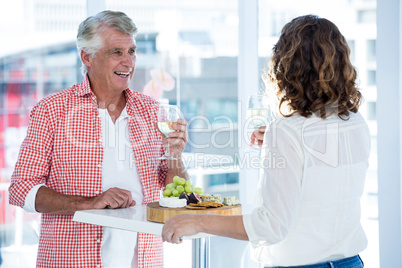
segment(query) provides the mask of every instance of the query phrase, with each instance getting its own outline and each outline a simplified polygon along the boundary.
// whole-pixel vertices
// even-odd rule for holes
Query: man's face
[[[90,64],[88,70],[88,74],[92,89],[96,92],[121,92],[128,88],[134,74],[136,59],[136,44],[133,36],[108,27],[104,27],[102,30],[101,36],[103,40],[103,46],[97,53],[95,58],[90,58],[89,60]]]

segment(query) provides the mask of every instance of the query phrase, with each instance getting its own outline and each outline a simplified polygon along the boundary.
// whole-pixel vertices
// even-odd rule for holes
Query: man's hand
[[[264,126],[262,127],[261,127],[257,130],[255,130],[252,134],[250,138],[250,146],[253,146],[255,143],[256,142],[259,147],[262,147],[264,136],[266,129],[266,127]]]
[[[92,199],[93,201],[93,209],[101,209],[108,208],[112,209],[119,208],[127,208],[136,204],[135,200],[132,200],[132,195],[130,191],[118,188],[114,187],[116,188],[111,188],[104,192],[100,195]]]
[[[167,137],[162,133],[161,133],[164,145],[167,146],[167,143],[169,143],[169,151],[172,156],[176,158],[180,158],[183,151],[184,150],[187,143],[187,121],[183,119],[177,119],[179,120],[175,123],[174,123],[172,127],[175,131],[170,133],[168,137]]]

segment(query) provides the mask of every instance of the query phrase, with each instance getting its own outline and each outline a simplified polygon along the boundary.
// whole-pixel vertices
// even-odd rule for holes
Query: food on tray
[[[199,195],[203,194],[203,189],[199,187],[196,187],[194,190],[195,193]]]
[[[199,187],[194,187],[194,186],[190,180],[185,181],[185,179],[178,176],[173,177],[173,183],[169,183],[166,187],[166,188],[163,192],[163,198],[173,198],[177,197],[186,201],[186,204],[195,203],[201,202],[200,196],[198,195],[203,193],[203,189]]]
[[[234,196],[230,196],[232,197],[224,197],[223,202],[224,205],[228,205],[229,206],[240,204],[240,201]]]
[[[189,203],[193,203],[197,204],[197,203],[201,202],[201,200],[198,194],[195,194],[194,192],[190,194],[189,197]]]
[[[186,180],[183,178],[178,177],[180,176],[175,176],[173,179],[173,183],[169,183],[166,187],[166,188],[163,192],[163,196],[166,197],[172,197],[170,196],[176,197],[180,196],[183,192],[187,193],[189,195],[194,192],[197,194],[199,194],[203,193],[203,189],[199,187],[195,187],[190,180]]]
[[[227,197],[223,197],[223,202],[220,194],[215,194],[217,195],[203,193],[203,189],[199,187],[195,187],[190,180],[186,180],[176,175],[173,179],[173,183],[168,184],[163,192],[163,198],[161,198],[159,202],[160,206],[177,208],[181,207],[185,207],[189,209],[197,209],[216,208],[224,205],[228,206],[232,206],[240,204],[240,201],[234,196]]]
[[[159,205],[163,207],[176,208],[184,207],[187,205],[187,201],[183,199],[179,199],[178,197],[161,197],[159,201]]]
[[[203,194],[201,196],[200,194],[201,201],[213,201],[217,202],[222,203],[221,196],[222,195],[216,194],[218,195]]]
[[[193,206],[206,207],[219,207],[223,206],[223,204],[219,202],[211,201],[204,201],[200,202],[196,204],[189,204],[189,206]]]
[[[188,205],[190,203],[189,196],[186,194],[188,193],[182,192],[179,197],[181,199],[185,199]]]
[[[199,210],[207,209],[207,207],[192,206],[189,205],[185,207],[188,209],[197,210]]]

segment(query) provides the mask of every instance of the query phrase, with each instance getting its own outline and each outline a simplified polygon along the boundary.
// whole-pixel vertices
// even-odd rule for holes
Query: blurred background
[[[160,100],[179,105],[189,124],[189,137],[185,161],[194,184],[203,187],[205,192],[240,197],[246,212],[257,183],[258,167],[253,166],[243,153],[249,143],[240,126],[244,120],[244,97],[265,89],[260,76],[266,68],[273,44],[277,41],[281,28],[294,17],[306,14],[315,14],[328,19],[336,24],[348,41],[351,51],[351,58],[358,71],[360,87],[365,99],[361,112],[368,122],[372,137],[372,152],[365,190],[362,202],[362,220],[369,239],[369,247],[361,254],[368,268],[379,267],[377,190],[376,51],[376,14],[377,2],[373,0],[345,0],[331,1],[307,0],[303,1],[291,0],[276,1],[272,0],[205,0],[201,1],[177,0],[68,0],[1,0],[0,5],[0,247],[3,268],[20,267],[35,267],[40,217],[9,205],[7,190],[22,140],[25,136],[31,108],[43,97],[82,81],[81,64],[76,51],[75,40],[78,24],[88,16],[105,9],[123,11],[133,19],[139,30],[136,40],[138,48],[136,69],[131,89],[151,95]],[[223,238],[211,238],[211,267],[259,267],[250,260],[247,243]],[[182,245],[165,245],[165,267],[191,267],[191,241],[187,241]],[[154,78],[151,71],[170,77],[174,82],[174,88],[167,90],[152,88],[150,83]],[[242,71],[248,59],[257,55],[256,66],[244,77]],[[249,2],[256,7],[256,14],[245,11]],[[255,25],[254,32],[250,32],[246,25]],[[246,83],[249,76],[255,77],[255,82]]]

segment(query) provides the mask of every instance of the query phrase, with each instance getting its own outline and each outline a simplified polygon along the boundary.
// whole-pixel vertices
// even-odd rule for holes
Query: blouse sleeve
[[[267,130],[265,134],[263,148],[261,153],[260,172],[260,178],[254,206],[252,213],[243,217],[243,222],[250,241],[253,246],[269,245],[277,243],[286,238],[292,226],[300,208],[301,186],[303,171],[303,152],[297,131],[279,121],[272,124]]]

